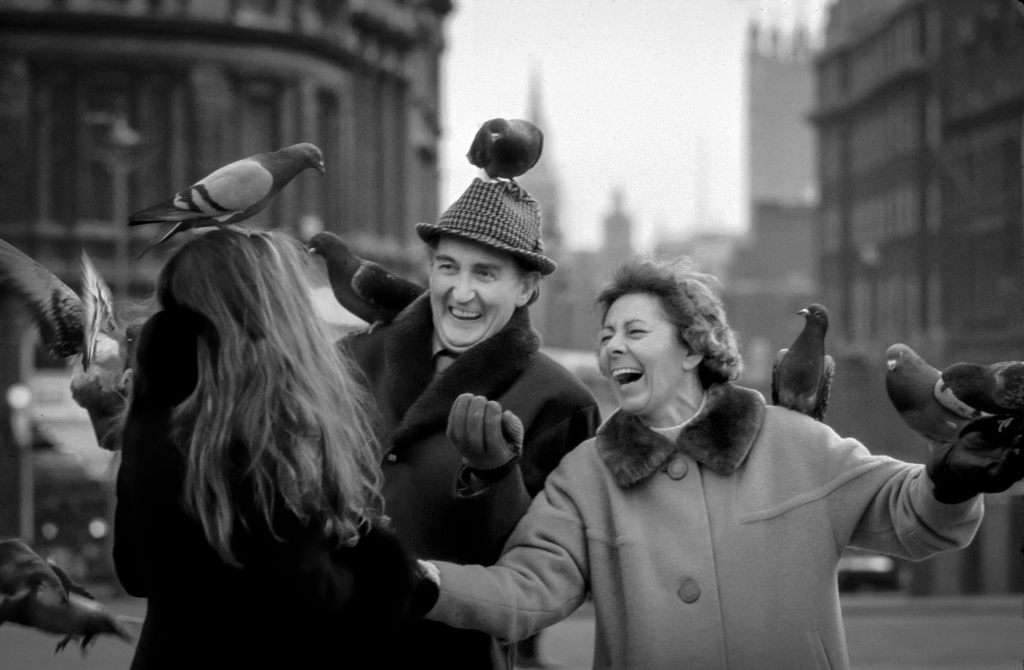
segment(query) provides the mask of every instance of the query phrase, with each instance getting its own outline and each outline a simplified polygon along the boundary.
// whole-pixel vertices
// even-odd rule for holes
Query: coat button
[[[388,453],[385,459],[387,463],[392,464],[397,463],[398,459],[397,455],[393,453]]]
[[[678,480],[683,478],[686,474],[688,470],[688,466],[685,460],[681,457],[677,457],[670,462],[667,471],[669,476],[673,479]]]
[[[693,603],[699,598],[700,592],[700,588],[694,580],[687,578],[682,584],[677,592],[680,598],[686,603]]]

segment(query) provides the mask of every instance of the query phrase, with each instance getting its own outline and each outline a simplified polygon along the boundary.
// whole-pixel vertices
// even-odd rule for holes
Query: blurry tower
[[[622,187],[614,187],[611,193],[611,210],[605,217],[603,223],[603,240],[602,258],[605,271],[609,273],[634,253],[632,241],[633,220],[624,210],[624,193]]]
[[[534,70],[530,77],[526,118],[544,132],[544,145],[541,157],[536,165],[517,180],[540,204],[542,216],[541,234],[545,254],[561,265],[559,269],[542,283],[540,299],[530,308],[532,325],[542,334],[544,344],[557,347],[565,338],[561,331],[567,327],[557,316],[558,296],[565,294],[568,288],[568,268],[564,267],[563,239],[560,221],[561,197],[561,187],[551,150],[552,129],[548,123],[543,110],[540,72]]]
[[[813,109],[814,84],[809,30],[798,21],[794,28],[783,32],[776,26],[751,22],[747,43],[748,149],[750,224],[746,240],[734,257],[725,297],[731,325],[741,334],[741,352],[746,363],[741,383],[767,393],[775,351],[790,345],[803,324],[794,313],[816,298],[814,231],[816,188],[814,131],[807,118]]]

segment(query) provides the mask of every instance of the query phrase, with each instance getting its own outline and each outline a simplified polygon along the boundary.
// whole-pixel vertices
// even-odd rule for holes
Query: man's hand
[[[955,442],[935,445],[926,467],[929,476],[934,484],[934,497],[941,502],[951,504],[963,502],[980,493],[995,493],[1004,491],[1024,477],[1024,417],[988,416],[971,421],[964,426]]]
[[[522,451],[524,430],[520,419],[510,411],[502,411],[501,404],[466,392],[456,399],[449,416],[447,435],[450,441],[459,451],[469,468],[484,472],[497,469],[518,459]]]

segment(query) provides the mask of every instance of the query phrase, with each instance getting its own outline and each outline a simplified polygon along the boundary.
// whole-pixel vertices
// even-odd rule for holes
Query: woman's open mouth
[[[643,377],[643,373],[640,369],[634,368],[620,368],[612,371],[612,377],[620,387],[625,387],[638,381]]]

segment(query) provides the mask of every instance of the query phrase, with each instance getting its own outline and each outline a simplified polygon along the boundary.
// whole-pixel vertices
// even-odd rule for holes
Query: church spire
[[[557,257],[562,246],[563,236],[560,221],[560,208],[561,202],[560,185],[554,166],[554,159],[551,140],[554,130],[547,121],[542,102],[542,76],[538,65],[530,69],[526,118],[540,129],[544,134],[544,150],[538,163],[526,174],[517,180],[540,203],[542,214],[541,234],[547,251]]]

